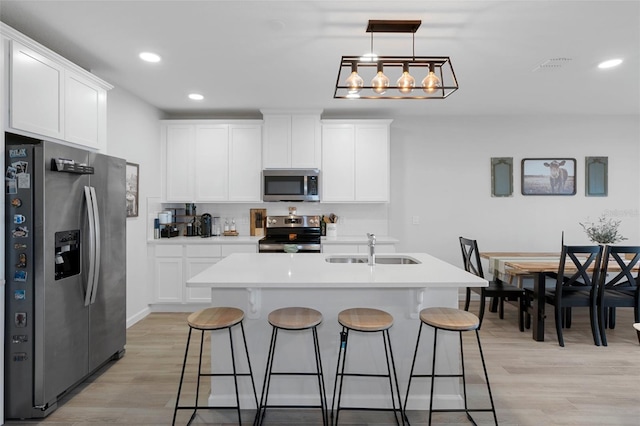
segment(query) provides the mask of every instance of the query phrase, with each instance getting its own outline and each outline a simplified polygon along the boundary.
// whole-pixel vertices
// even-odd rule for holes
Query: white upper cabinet
[[[381,202],[390,202],[390,136],[389,123],[365,123],[355,125],[355,189],[356,201]]]
[[[388,202],[390,198],[390,120],[323,120],[322,130],[322,202]]]
[[[161,159],[163,166],[163,179],[165,191],[165,201],[186,202],[191,202],[195,201],[194,183],[195,181],[194,167],[195,157],[195,126],[191,125],[167,125],[163,130],[163,142]]]
[[[75,143],[99,149],[101,145],[106,143],[106,132],[107,112],[106,108],[107,100],[106,90],[97,86],[83,76],[66,70],[65,75],[65,101],[64,112],[65,140]]]
[[[10,103],[9,107],[10,127],[48,136],[60,139],[64,139],[64,123],[63,119],[64,105],[63,98],[64,68],[55,62],[13,40],[11,49],[10,66]]]
[[[193,159],[195,163],[194,174],[195,195],[191,200],[203,202],[227,201],[229,197],[228,179],[229,125],[196,125],[195,130],[195,145]]]
[[[262,130],[261,125],[231,125],[229,137],[229,193],[228,200],[238,202],[261,202],[261,173],[262,169],[261,162],[261,138]]]
[[[74,143],[97,150],[106,152],[107,146],[106,124],[107,116],[107,92],[112,86],[20,33],[1,23],[2,34],[10,41],[9,55],[8,96],[8,130],[34,137],[42,136]]]
[[[197,120],[173,121],[169,120],[162,123],[162,164],[163,200],[168,202],[260,202],[262,121],[252,120],[235,122],[212,120]]]
[[[263,136],[263,168],[319,168],[321,163],[321,136],[320,111],[307,113],[291,113],[262,111],[264,119]]]
[[[355,202],[355,126],[351,124],[326,124],[326,120],[322,128],[323,145],[322,152],[322,169],[321,173],[322,185],[322,194],[321,198],[322,202]]]

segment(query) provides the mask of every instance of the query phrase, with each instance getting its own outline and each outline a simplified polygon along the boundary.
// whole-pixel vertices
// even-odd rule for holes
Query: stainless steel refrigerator
[[[126,251],[125,160],[45,141],[38,141],[7,133],[5,157],[6,284],[5,311],[5,418],[30,418],[45,417],[56,408],[58,400],[68,391],[109,360],[118,359],[124,354],[126,321]]]

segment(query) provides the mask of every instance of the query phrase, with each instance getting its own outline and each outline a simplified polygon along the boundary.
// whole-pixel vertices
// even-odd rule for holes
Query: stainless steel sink
[[[367,263],[368,259],[365,257],[360,257],[340,256],[329,256],[325,258],[326,262],[331,263]]]
[[[376,255],[375,264],[417,264],[422,263],[416,259],[409,256],[398,256]],[[365,256],[336,255],[335,255],[325,257],[325,261],[329,263],[368,263],[368,258]]]
[[[405,256],[388,257],[376,256],[375,260],[377,264],[417,264],[422,263],[419,261],[411,257]],[[365,261],[366,263],[366,258]]]

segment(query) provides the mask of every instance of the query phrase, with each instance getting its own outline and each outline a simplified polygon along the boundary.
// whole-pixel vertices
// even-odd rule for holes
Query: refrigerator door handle
[[[91,300],[95,279],[95,254],[96,250],[95,227],[94,204],[92,198],[90,186],[84,186],[85,199],[87,208],[87,216],[89,224],[89,270],[88,274],[84,305],[88,307],[91,302]]]
[[[91,304],[95,303],[96,300],[99,282],[99,276],[101,264],[101,231],[100,233],[101,226],[96,192],[94,187],[90,187],[90,190],[93,204],[94,224],[95,245],[94,250],[94,264],[95,262],[93,286],[91,297]]]

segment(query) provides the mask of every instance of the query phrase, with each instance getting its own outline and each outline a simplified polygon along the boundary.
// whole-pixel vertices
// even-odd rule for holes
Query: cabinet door
[[[174,202],[191,202],[195,200],[193,186],[194,174],[193,160],[194,154],[194,137],[195,129],[193,125],[169,125],[166,127],[165,146],[164,152],[165,156],[164,161],[166,197],[165,201]]]
[[[265,117],[263,133],[264,135],[264,141],[263,164],[264,168],[287,168],[291,167],[291,127],[292,119],[290,115],[270,115]]]
[[[65,140],[98,149],[105,149],[106,137],[106,90],[96,86],[83,77],[67,71],[65,75],[65,109]]]
[[[227,201],[228,197],[228,145],[229,125],[198,125],[196,128],[196,133],[194,159],[195,165],[195,196],[194,201],[201,202]]]
[[[322,131],[322,202],[347,202],[355,200],[355,143],[354,126],[346,124],[336,125],[324,125]]]
[[[229,201],[244,202],[257,202],[261,201],[260,191],[261,175],[261,161],[262,157],[261,152],[261,140],[262,130],[260,125],[231,125],[229,129]]]
[[[64,140],[64,128],[63,124],[64,110],[63,99],[64,69],[54,62],[14,41],[13,40],[11,53],[10,94],[10,127],[23,130]]]
[[[355,200],[371,202],[389,202],[389,127],[381,124],[358,124],[356,128],[355,151]]]
[[[292,168],[319,168],[321,161],[321,151],[319,119],[318,115],[293,115],[291,118],[291,146],[290,155]]]
[[[186,261],[186,278],[187,280],[191,278],[218,262],[221,258],[187,258]],[[185,287],[186,293],[185,301],[188,303],[190,302],[211,303],[211,288],[208,287],[204,288]]]
[[[183,261],[182,257],[156,257],[155,262],[155,280],[156,284],[155,291],[155,301],[167,303],[170,302],[177,302],[181,303],[183,299],[183,289],[184,285],[183,270]]]

